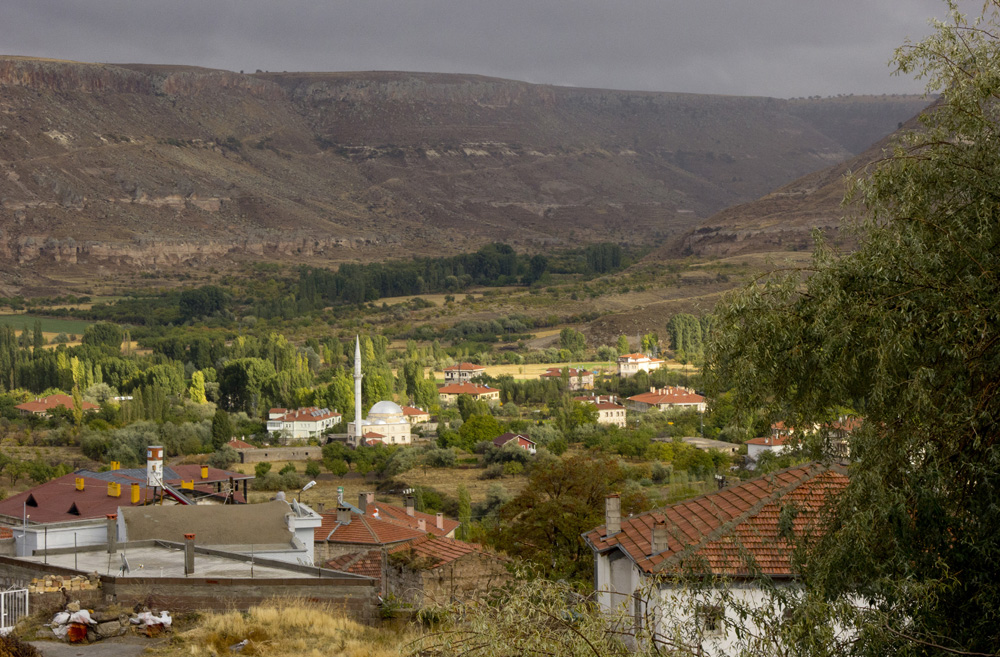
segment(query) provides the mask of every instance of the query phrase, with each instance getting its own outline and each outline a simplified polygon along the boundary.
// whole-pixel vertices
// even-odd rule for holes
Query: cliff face
[[[317,262],[464,251],[491,240],[504,240],[527,249],[600,240],[646,243],[681,234],[721,208],[761,195],[805,173],[849,157],[842,138],[850,117],[828,108],[809,114],[787,100],[559,88],[475,76],[397,73],[242,74],[189,67],[94,64],[0,57],[0,277],[73,267],[83,276],[89,267],[171,267],[216,260],[309,258]],[[856,99],[854,112],[868,131],[915,112],[920,99]]]

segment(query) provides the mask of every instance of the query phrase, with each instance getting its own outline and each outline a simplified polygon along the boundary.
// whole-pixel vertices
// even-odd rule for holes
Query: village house
[[[498,447],[502,448],[508,445],[515,445],[527,451],[531,454],[536,454],[536,443],[525,435],[508,432],[497,437],[493,440],[493,444]]]
[[[327,567],[333,570],[371,577],[380,581],[383,595],[392,595],[397,599],[416,608],[434,604],[443,605],[458,601],[471,601],[509,580],[510,576],[505,559],[477,545],[450,538],[427,535],[388,548],[383,555],[382,550],[369,550],[343,555],[328,562]]]
[[[569,367],[565,368],[555,367],[549,367],[544,373],[540,374],[540,378],[551,379],[561,379],[565,371],[567,378],[569,390],[573,391],[580,390],[591,390],[594,386],[594,373],[588,370]]]
[[[695,393],[690,388],[680,387],[655,388],[651,387],[649,392],[639,394],[628,398],[632,409],[639,412],[654,410],[666,411],[671,410],[683,410],[692,409],[702,413],[706,410],[706,402],[704,397]]]
[[[650,357],[640,353],[621,354],[617,360],[619,377],[625,377],[632,376],[641,371],[649,373],[658,369],[665,364],[663,360]]]
[[[369,550],[387,548],[422,537],[429,533],[437,536],[452,537],[460,522],[446,518],[441,514],[432,515],[416,511],[412,496],[406,499],[404,508],[375,501],[374,493],[364,492],[359,495],[359,504],[356,508],[340,499],[336,513],[322,514],[322,525],[315,530],[315,547],[317,563],[323,563],[340,556]]]
[[[457,402],[458,396],[462,394],[466,394],[475,399],[488,401],[493,400],[499,401],[500,395],[500,390],[485,385],[469,383],[461,383],[442,386],[437,390],[440,398],[443,403],[453,403]]]
[[[431,416],[429,412],[420,408],[409,406],[403,406],[402,408],[404,416],[411,425],[415,425],[430,422]]]
[[[326,408],[305,407],[293,410],[281,408],[271,408],[268,413],[267,430],[272,439],[283,444],[287,444],[292,441],[301,441],[320,437],[324,432],[340,422],[342,417],[340,413],[332,411]]]
[[[361,421],[362,439],[367,440],[377,440],[384,444],[397,445],[408,445],[412,443],[411,425],[406,416],[403,408],[391,401],[385,400],[373,405],[369,411],[367,417]],[[348,427],[348,444],[357,447],[356,422],[349,422]]]
[[[70,410],[74,410],[74,402],[71,396],[63,394],[54,394],[46,397],[38,397],[30,401],[15,406],[21,416],[49,416],[54,409],[59,408]],[[92,403],[81,400],[81,407],[83,412],[98,411],[100,407]]]
[[[731,600],[741,605],[761,605],[764,589],[752,580],[757,573],[775,582],[794,582],[797,575],[792,562],[795,535],[823,530],[818,524],[823,507],[848,485],[845,470],[815,463],[782,470],[701,496],[623,519],[620,498],[613,494],[606,499],[605,524],[582,535],[595,556],[595,587],[598,603],[609,612],[624,612],[629,619],[655,619],[657,633],[671,637],[678,623],[693,625],[701,642],[701,650],[710,655],[732,655],[737,637],[725,627],[740,622],[739,609],[719,603],[717,597],[702,597],[673,578],[685,576],[703,578],[726,577],[732,582]],[[711,601],[711,607],[701,607],[702,600]]]
[[[457,364],[443,369],[445,383],[458,383],[469,382],[474,378],[485,374],[486,370],[484,366],[465,362],[461,362]]]
[[[54,547],[106,543],[105,519],[125,507],[139,507],[154,503],[188,505],[225,504],[245,504],[247,482],[255,476],[198,465],[163,466],[162,447],[152,446],[147,449],[147,468],[119,468],[113,462],[112,469],[104,472],[81,470],[49,481],[0,501],[0,520],[17,528],[18,554],[27,554],[45,544]]]
[[[591,404],[595,406],[598,414],[597,421],[600,424],[612,425],[625,428],[627,424],[626,412],[626,408],[617,403],[617,397],[609,395],[604,396],[598,395],[585,395],[573,397],[574,401]]]

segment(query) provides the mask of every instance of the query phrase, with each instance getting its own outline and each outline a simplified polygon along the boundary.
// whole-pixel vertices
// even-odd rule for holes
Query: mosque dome
[[[381,401],[372,406],[369,412],[369,416],[375,415],[382,416],[402,415],[403,411],[401,407],[392,401],[384,400],[386,401]]]

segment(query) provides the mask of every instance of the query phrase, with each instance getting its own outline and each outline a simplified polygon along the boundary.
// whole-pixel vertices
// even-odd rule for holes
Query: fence
[[[6,635],[12,631],[19,619],[25,616],[29,613],[28,604],[28,589],[14,589],[0,592],[0,634]]]

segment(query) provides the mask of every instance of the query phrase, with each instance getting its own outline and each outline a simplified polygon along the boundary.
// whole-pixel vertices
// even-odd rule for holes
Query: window
[[[722,604],[716,604],[700,603],[696,609],[696,621],[701,629],[707,634],[722,634],[724,625],[724,608]]]

